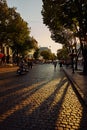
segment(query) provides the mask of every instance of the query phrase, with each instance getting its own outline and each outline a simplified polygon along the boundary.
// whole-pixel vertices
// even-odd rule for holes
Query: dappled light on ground
[[[33,105],[32,106],[30,110],[30,114],[36,107],[38,107],[40,103],[44,101],[55,89],[55,85],[57,85],[57,84],[60,80],[58,82],[57,78],[56,80],[54,80],[50,82],[45,84],[45,81],[40,83],[34,84],[31,86],[29,86],[25,88],[20,89],[14,92],[14,90],[12,93],[2,96],[2,98],[0,98],[0,101],[6,100],[5,99],[10,97],[13,96],[18,96],[18,99],[19,101],[21,97],[22,99],[26,97],[27,97],[27,98],[21,101],[20,104],[16,104],[14,107],[7,111],[3,114],[0,116],[0,121],[2,121],[18,110],[22,109],[24,107],[29,104]],[[17,102],[17,100],[15,101],[13,100],[14,101],[14,105],[16,101]],[[51,88],[51,89],[50,91],[50,86]],[[52,88],[51,85],[53,86]],[[18,87],[20,86],[15,86]],[[36,104],[38,105],[35,105]]]
[[[76,95],[74,91],[72,91],[72,87],[70,85],[67,89],[67,91],[65,95],[63,103],[62,102],[61,106],[58,116],[56,123],[57,124],[57,128],[61,128],[65,126],[66,124],[67,126],[67,128],[70,129],[72,128],[74,130],[75,129],[79,129],[81,121],[81,119],[83,115],[83,110],[82,106],[78,101],[78,97],[77,99]]]
[[[35,79],[36,77],[37,76],[33,77],[32,82],[29,78],[24,80],[25,79],[21,77],[17,77],[17,81],[20,80],[20,82],[13,84],[10,85],[6,84],[6,86],[3,85],[2,88],[0,86],[0,129],[3,130],[9,129],[10,130],[36,130],[36,129],[41,130],[59,130],[64,129],[71,130],[77,130],[81,129],[82,130],[86,130],[87,126],[86,124],[87,118],[87,110],[86,108],[73,88],[70,83],[65,76],[65,75],[58,76],[56,71],[52,73],[52,77],[47,79],[47,80],[42,77],[40,78],[42,79]]]

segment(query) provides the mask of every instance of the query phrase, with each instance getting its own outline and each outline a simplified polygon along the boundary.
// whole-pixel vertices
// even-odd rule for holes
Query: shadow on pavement
[[[49,129],[50,130],[54,130],[56,126],[55,126],[58,115],[65,96],[66,95],[69,84],[66,79],[65,80],[63,76],[58,84],[56,84],[55,89],[51,88],[55,91],[50,92],[50,85],[47,84],[49,84],[51,81],[46,82],[42,83],[41,84],[34,87],[28,88],[28,86],[25,86],[25,89],[23,89],[23,92],[21,87],[18,88],[20,89],[14,88],[14,90],[11,89],[11,92],[7,94],[1,96],[2,100],[0,103],[2,105],[1,109],[3,109],[0,115],[1,115],[0,120],[0,129],[3,130],[9,129],[10,130],[26,130],[24,129],[34,130],[38,129],[39,130],[45,130]],[[65,83],[67,83],[64,89],[64,91],[62,91],[62,96],[60,96],[59,101],[58,99],[55,103],[55,99],[58,93],[62,87]],[[5,103],[8,104],[5,109],[4,106],[5,108]],[[43,92],[42,95],[41,96],[40,91]],[[47,88],[46,88],[46,84],[49,87]],[[20,94],[20,90],[21,88],[21,92]],[[39,96],[40,94],[40,98],[39,100]],[[10,101],[10,103],[8,102],[6,101]],[[44,92],[47,92],[47,94],[45,93]],[[46,90],[44,91],[45,88]],[[7,97],[2,97],[5,96]],[[4,104],[3,102],[4,99]],[[35,94],[35,98],[34,96]]]
[[[17,84],[11,85],[1,89],[1,86],[0,89],[3,91],[0,91],[0,130],[42,130],[56,130],[57,128],[56,123],[58,120],[60,113],[63,110],[62,105],[64,102],[66,94],[67,95],[70,84],[65,76],[64,75],[59,79],[51,79],[47,81],[42,80],[41,82],[33,82],[35,83],[30,85],[28,81],[26,82],[27,81]],[[85,126],[87,119],[86,108],[83,103],[79,96],[74,88],[73,89],[74,91],[77,96],[79,101],[83,107],[82,113],[82,117],[80,123],[80,130],[86,130],[87,126],[86,124]],[[20,81],[23,79],[21,77]]]

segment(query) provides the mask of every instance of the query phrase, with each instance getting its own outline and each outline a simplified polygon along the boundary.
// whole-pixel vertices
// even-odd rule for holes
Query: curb
[[[87,96],[85,96],[83,92],[81,90],[79,86],[73,78],[68,74],[64,68],[63,69],[63,70],[65,74],[70,82],[72,84],[73,88],[81,99],[85,104],[87,107]]]

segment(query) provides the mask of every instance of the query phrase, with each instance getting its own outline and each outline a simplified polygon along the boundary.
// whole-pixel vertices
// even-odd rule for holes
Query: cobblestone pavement
[[[39,66],[34,66],[32,70],[30,70],[28,74],[21,76],[17,76],[13,73],[8,74],[8,78],[6,77],[7,75],[2,74],[2,78],[0,81],[0,130],[51,130],[87,130],[87,108],[82,101],[79,96],[76,92],[73,86],[72,87],[62,70],[61,71],[58,67],[55,71],[52,65],[37,65]]]
[[[81,97],[86,105],[87,105],[87,75],[83,75],[82,73],[82,69],[80,70],[78,69],[77,71],[76,69],[74,73],[72,73],[72,68],[69,68],[63,67],[63,69],[65,73],[68,78],[72,83],[72,85],[73,83],[78,92]]]

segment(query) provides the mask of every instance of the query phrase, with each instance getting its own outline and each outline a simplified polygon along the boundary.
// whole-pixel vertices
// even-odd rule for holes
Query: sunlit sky
[[[34,37],[37,41],[39,46],[42,47],[47,47],[51,49],[53,53],[57,53],[55,52],[62,47],[62,45],[54,42],[50,37],[51,34],[48,28],[43,23],[42,14],[41,16],[42,5],[42,3],[43,5],[42,0],[7,0],[7,3],[9,7],[16,7],[17,9],[16,11],[20,13],[21,17],[28,23],[29,27],[31,27],[31,31],[30,35]]]

